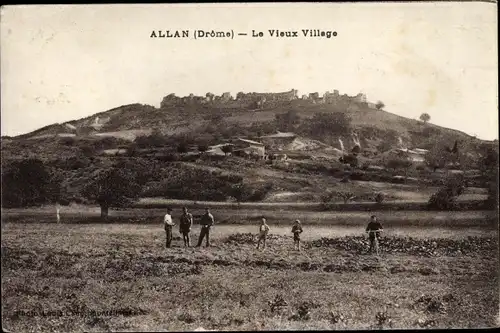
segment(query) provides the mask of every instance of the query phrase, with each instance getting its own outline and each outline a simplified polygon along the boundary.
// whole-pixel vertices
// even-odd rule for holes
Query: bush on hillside
[[[166,145],[167,141],[166,137],[162,135],[158,132],[155,132],[150,135],[148,135],[138,136],[134,141],[137,147],[142,149],[155,148],[162,147]]]
[[[386,166],[387,168],[395,170],[400,169],[406,169],[411,167],[412,166],[412,162],[410,160],[402,158],[391,158],[393,159],[388,160],[386,164]]]
[[[310,119],[305,119],[299,129],[299,131],[310,137],[327,142],[331,142],[335,141],[332,135],[339,135],[349,133],[351,130],[351,119],[343,112],[328,113],[318,112]]]
[[[72,146],[74,145],[76,140],[72,137],[63,137],[59,139],[59,143],[62,145],[68,146]]]
[[[379,204],[381,204],[385,199],[385,194],[381,192],[377,192],[379,193],[376,193],[374,197],[374,201]]]
[[[428,208],[432,210],[450,210],[456,207],[456,198],[463,193],[466,187],[465,181],[462,176],[457,176],[459,177],[450,178],[443,187],[433,194],[429,200],[428,204]]]

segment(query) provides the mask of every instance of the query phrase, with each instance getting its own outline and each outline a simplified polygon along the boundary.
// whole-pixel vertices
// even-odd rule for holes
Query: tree
[[[419,118],[420,120],[424,122],[425,125],[431,118],[429,114],[427,113],[422,113]]]
[[[198,150],[202,153],[205,153],[208,149],[209,148],[207,144],[201,144],[198,146]]]
[[[236,96],[237,101],[238,100],[242,99],[245,95],[243,92],[238,92]]]
[[[92,182],[85,186],[82,192],[83,196],[99,205],[101,209],[101,218],[105,219],[107,218],[110,207],[123,207],[129,204],[139,196],[140,190],[140,186],[136,183],[135,174],[127,169],[119,168],[112,168],[101,171],[99,175]]]
[[[294,131],[297,125],[300,124],[300,119],[301,119],[297,112],[294,110],[287,111],[289,112],[274,115],[277,125],[278,129],[282,131]]]
[[[231,145],[224,145],[226,146],[222,146],[221,150],[223,151],[226,156],[230,153],[234,152],[233,151],[233,146]]]
[[[375,105],[376,109],[379,110],[383,109],[385,106],[385,105],[382,101],[378,101]]]
[[[341,112],[325,113],[317,112],[306,124],[307,128],[306,132],[311,136],[323,140],[330,138],[330,140],[332,135],[345,134],[351,132],[351,120],[346,114]]]
[[[238,204],[238,205],[242,202],[246,200],[250,197],[251,197],[253,193],[252,189],[248,186],[242,183],[232,185],[230,192],[230,195],[235,198]]]
[[[498,183],[499,161],[498,146],[496,145],[493,147],[484,147],[482,157],[480,158],[479,165],[482,176],[486,183],[488,190],[488,194],[487,205],[491,208],[495,209],[498,208]]]
[[[431,196],[428,202],[428,208],[432,210],[446,210],[453,209],[455,206],[456,198],[464,192],[466,186],[464,177],[462,175],[457,177],[453,177],[448,179],[445,185],[439,190]]]
[[[339,162],[343,163],[344,164],[348,164],[353,168],[357,167],[359,162],[358,163],[358,159],[355,155],[351,154],[347,154],[349,155],[344,155],[339,158]]]
[[[182,142],[177,146],[177,152],[183,154],[181,153],[186,153],[188,150],[187,144],[186,144]]]
[[[40,159],[27,159],[25,160],[17,161],[6,167],[2,172],[2,206],[7,207],[26,207],[40,205],[46,203],[50,203],[57,202],[60,196],[60,179],[56,173],[52,173],[44,164]]]
[[[377,192],[379,193],[376,193],[374,197],[374,201],[379,204],[380,204],[384,201],[385,197],[385,194],[381,192]]]
[[[337,191],[337,196],[341,198],[345,204],[354,199],[355,197],[353,193],[351,192],[345,192],[339,191],[338,193]]]
[[[444,168],[450,160],[450,154],[446,151],[442,145],[438,144],[435,144],[425,155],[424,160],[426,165],[436,171],[437,169]]]

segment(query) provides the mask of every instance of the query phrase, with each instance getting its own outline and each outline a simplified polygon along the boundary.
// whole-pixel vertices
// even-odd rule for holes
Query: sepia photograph
[[[500,327],[498,153],[498,27],[496,2],[413,1],[409,2],[8,5],[0,9],[1,111],[1,275],[2,330],[6,332],[63,332],[356,330],[493,328]]]

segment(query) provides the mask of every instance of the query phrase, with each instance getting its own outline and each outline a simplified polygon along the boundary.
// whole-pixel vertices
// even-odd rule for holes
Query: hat
[[[298,220],[295,220],[295,223],[301,223],[300,220],[296,219]]]

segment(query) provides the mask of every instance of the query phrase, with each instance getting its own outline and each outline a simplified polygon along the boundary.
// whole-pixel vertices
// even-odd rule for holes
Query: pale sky
[[[418,118],[423,111],[430,114],[432,123],[460,130],[483,139],[498,139],[498,117],[497,6],[490,3],[440,3],[234,4],[220,4],[195,5],[55,5],[3,6],[1,15],[1,135],[19,135],[53,123],[60,123],[84,117],[122,105],[133,103],[151,104],[158,107],[163,97],[171,92],[179,95],[231,92],[235,96],[237,92],[277,92],[298,89],[300,95],[312,92],[322,93],[335,89],[350,95],[364,92],[370,101],[384,101],[387,111],[411,118]],[[233,39],[182,39],[150,38],[152,30],[189,30],[191,36],[196,29],[241,32],[263,31],[266,37],[237,36]],[[301,38],[301,29],[320,29],[338,32],[337,37],[329,38]],[[299,37],[281,39],[269,37],[269,29],[299,31]]]

